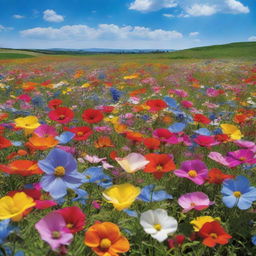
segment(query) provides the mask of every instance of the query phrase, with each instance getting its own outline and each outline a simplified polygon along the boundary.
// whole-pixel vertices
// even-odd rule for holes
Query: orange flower
[[[145,155],[145,158],[151,162],[147,164],[144,169],[144,172],[151,173],[156,177],[154,178],[160,179],[163,175],[164,173],[169,172],[175,169],[176,167],[173,161],[169,155],[167,154],[161,154],[151,153],[153,154],[149,154]]]
[[[8,118],[8,113],[0,113],[0,121],[4,120]]]
[[[12,144],[9,140],[2,136],[0,136],[0,149],[2,149],[12,146]]]
[[[120,229],[119,228],[116,224],[109,222],[104,222],[102,223],[97,223],[93,225],[89,228],[85,234],[85,238],[84,242],[87,246],[92,248],[92,249],[97,255],[102,256],[117,256],[120,254],[118,253],[123,253],[127,252],[130,248],[130,246],[129,242],[126,237],[125,237],[120,233]]]
[[[18,174],[24,176],[28,176],[37,174],[41,174],[43,173],[39,167],[38,168],[37,162],[28,160],[16,160],[6,165],[0,165],[0,170],[6,173],[11,174]]]
[[[238,114],[234,116],[234,122],[239,123],[244,123],[248,117],[246,116],[248,115],[242,114]]]
[[[52,136],[44,137],[40,137],[34,134],[33,136],[29,138],[29,142],[26,144],[30,149],[39,150],[43,150],[51,148],[56,146],[59,142]]]
[[[150,150],[158,149],[160,145],[160,140],[159,140],[156,138],[145,138],[143,142],[146,147]]]
[[[126,134],[126,138],[134,142],[139,142],[143,140],[143,134],[142,134],[138,132],[127,132]]]
[[[109,147],[114,147],[114,145],[113,145],[111,140],[110,137],[106,136],[101,136],[101,138],[100,136],[96,142],[95,140],[95,146],[96,148]]]

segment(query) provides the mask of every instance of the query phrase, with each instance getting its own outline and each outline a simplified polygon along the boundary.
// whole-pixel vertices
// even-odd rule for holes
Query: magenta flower
[[[210,152],[210,155],[209,153],[208,157],[217,162],[221,164],[230,168],[235,167],[241,164],[246,163],[252,164],[256,163],[255,153],[252,151],[248,149],[241,149],[239,150],[238,150],[231,152],[228,153],[227,156],[222,156],[220,153],[216,152]]]
[[[46,124],[43,124],[41,125],[37,128],[34,130],[34,133],[40,137],[54,136],[54,137],[58,135],[55,128]]]
[[[256,145],[255,143],[251,141],[241,140],[237,140],[232,142],[236,143],[235,144],[241,147],[249,149],[255,153],[256,153]]]
[[[215,202],[210,201],[208,197],[205,193],[201,192],[191,192],[193,193],[188,193],[181,196],[178,200],[178,204],[183,208],[183,212],[185,212],[185,213],[193,209],[197,210],[198,211],[203,210],[207,208]]]
[[[174,173],[176,176],[186,178],[192,181],[196,184],[201,185],[205,182],[206,178],[207,178],[208,170],[205,164],[200,160],[189,160],[187,161],[186,161],[181,164],[181,168],[174,171]]]
[[[68,245],[71,243],[73,236],[71,233],[65,232],[66,228],[66,223],[63,217],[60,213],[54,212],[52,212],[46,216],[36,223],[35,226],[41,237],[41,239],[45,241],[50,245],[51,249],[56,251],[60,246],[64,245]]]

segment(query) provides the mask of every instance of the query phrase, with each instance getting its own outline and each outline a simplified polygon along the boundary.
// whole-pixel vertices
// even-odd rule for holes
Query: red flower
[[[0,150],[6,148],[11,147],[9,146],[13,146],[12,145],[11,141],[10,141],[4,137],[2,136],[0,136]]]
[[[144,145],[150,150],[158,149],[160,145],[160,140],[159,140],[155,138],[145,138],[143,141]]]
[[[199,236],[203,238],[203,244],[209,247],[213,247],[217,244],[223,244],[221,245],[227,244],[232,237],[233,236],[231,236],[225,232],[224,228],[222,227],[218,221],[212,221],[214,222],[209,222],[205,223],[199,231]]]
[[[167,107],[167,106],[166,102],[160,99],[156,99],[154,100],[149,100],[146,102],[146,106],[147,104],[150,108],[150,111],[160,111],[165,108]]]
[[[36,161],[24,160],[16,160],[6,165],[0,165],[0,170],[6,173],[11,174],[18,174],[24,176],[29,176],[37,174],[41,174],[43,173],[41,169],[38,166]]]
[[[197,136],[194,140],[198,145],[205,147],[211,147],[211,146],[219,144],[220,143],[216,142],[214,136],[208,136],[201,135]]]
[[[125,134],[127,139],[128,139],[135,143],[135,142],[139,142],[143,141],[143,134],[142,134],[138,132],[126,132]]]
[[[194,117],[194,121],[200,123],[204,124],[208,124],[212,121],[210,119],[205,116],[201,114],[195,114]]]
[[[168,245],[170,249],[178,247],[182,245],[185,239],[185,236],[183,235],[176,235],[173,239],[169,239],[168,241]]]
[[[48,103],[48,107],[51,109],[55,109],[59,107],[63,102],[62,100],[58,99],[52,99],[54,100],[50,100]]]
[[[216,136],[215,134],[215,139],[219,142],[226,142],[230,140],[230,137],[228,135],[224,134],[217,134]]]
[[[156,129],[153,133],[153,135],[157,138],[161,140],[159,141],[165,141],[173,135],[173,133],[172,133],[167,129],[163,128],[160,128]]]
[[[94,109],[88,109],[83,112],[82,117],[85,122],[93,124],[94,123],[99,123],[104,117],[104,116],[101,111]]]
[[[64,123],[68,123],[73,120],[74,116],[74,112],[70,109],[66,107],[59,107],[54,110],[50,111],[48,115],[50,119],[59,123],[66,124]]]
[[[83,230],[83,229],[85,225],[85,215],[81,210],[79,207],[75,206],[71,207],[67,207],[56,211],[62,215],[66,223],[66,227],[69,232],[71,233],[75,233],[80,231]]]
[[[83,127],[66,128],[65,130],[67,130],[75,134],[75,137],[73,139],[77,141],[87,140],[89,137],[93,132],[90,128],[86,126],[81,126]]]
[[[159,154],[151,153],[153,154],[149,154],[145,155],[145,158],[149,161],[151,161],[145,166],[144,171],[144,172],[151,173],[156,177],[154,178],[160,179],[163,175],[164,173],[169,172],[175,169],[176,167],[173,161],[169,155],[167,154]]]
[[[230,175],[222,173],[222,171],[216,168],[211,168],[213,169],[210,169],[208,173],[208,177],[207,179],[209,183],[220,184],[222,184],[224,180],[228,179],[232,179],[236,176],[232,175]]]
[[[112,106],[103,106],[102,111],[104,113],[111,113],[114,109],[114,107]]]

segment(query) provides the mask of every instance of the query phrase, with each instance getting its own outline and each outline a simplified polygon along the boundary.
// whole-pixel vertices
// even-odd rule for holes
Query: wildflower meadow
[[[196,256],[256,256],[256,180],[255,170],[256,162],[255,126],[256,106],[256,65],[252,60],[232,59],[170,60],[162,54],[141,55],[63,56],[45,55],[24,59],[0,60],[0,256],[55,256],[59,255],[76,256],[122,256],[177,256],[181,255]]]

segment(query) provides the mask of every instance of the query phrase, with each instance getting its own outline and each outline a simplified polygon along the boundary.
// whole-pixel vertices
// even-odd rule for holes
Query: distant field
[[[15,59],[30,58],[35,56],[32,55],[25,54],[15,53],[0,53],[0,59]]]

